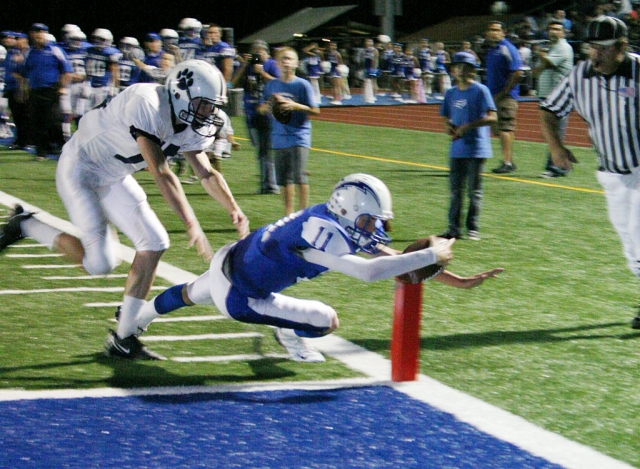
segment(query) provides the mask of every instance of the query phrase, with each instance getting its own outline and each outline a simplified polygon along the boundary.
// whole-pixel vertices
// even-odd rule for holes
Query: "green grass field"
[[[449,270],[464,275],[500,266],[506,269],[500,277],[472,290],[459,290],[436,283],[425,284],[421,338],[421,372],[546,428],[636,466],[640,466],[640,375],[639,334],[628,327],[638,301],[638,282],[627,269],[618,238],[607,218],[604,197],[595,179],[595,159],[592,149],[572,149],[581,162],[569,178],[551,181],[540,179],[546,148],[540,144],[516,142],[515,158],[520,170],[511,177],[486,176],[480,243],[460,239],[454,246],[455,257]],[[273,358],[250,362],[214,363],[130,363],[103,359],[100,355],[114,307],[87,308],[88,302],[118,302],[121,292],[76,292],[72,293],[0,294],[0,388],[37,389],[221,384],[275,380],[317,380],[358,376],[335,360],[317,366]],[[448,204],[447,137],[439,134],[342,124],[315,122],[310,162],[312,203],[324,202],[339,177],[356,171],[373,174],[386,182],[394,198],[393,247],[401,249],[414,239],[445,230]],[[341,318],[340,336],[388,357],[394,281],[367,284],[332,272],[312,282],[303,282],[285,292],[290,295],[321,300],[335,307]],[[150,344],[153,349],[168,356],[192,356],[281,351],[267,329],[226,321],[152,324],[147,335],[256,331],[265,337],[218,341],[164,342]],[[65,211],[55,192],[53,161],[36,163],[23,152],[0,152],[0,190],[66,219]],[[235,130],[244,148],[224,163],[224,175],[254,228],[279,218],[284,210],[279,196],[257,196],[257,165],[241,119],[234,118]],[[29,264],[60,264],[61,258],[18,259],[0,255],[0,290],[32,290],[36,288],[58,288],[72,283],[45,278],[56,275],[85,275],[80,269],[59,271],[22,268]],[[172,238],[172,246],[162,260],[194,273],[202,273],[208,266],[187,248],[183,228],[161,197],[147,172],[136,175]],[[235,238],[226,213],[208,198],[199,185],[184,187],[215,249]],[[123,286],[123,278],[73,281],[72,286]],[[9,248],[8,254],[46,252],[45,248]],[[178,314],[212,314],[211,308],[197,307]],[[497,156],[487,164],[487,172],[500,161]],[[113,273],[126,273],[126,263]],[[168,286],[166,281],[156,280],[156,286]],[[494,140],[494,154],[501,153]]]

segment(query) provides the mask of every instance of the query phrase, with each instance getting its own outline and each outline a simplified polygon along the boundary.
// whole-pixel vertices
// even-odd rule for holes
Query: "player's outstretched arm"
[[[208,241],[202,230],[193,210],[188,201],[179,180],[170,168],[160,146],[145,136],[138,136],[136,141],[143,157],[147,163],[149,170],[161,193],[172,209],[176,212],[187,228],[187,232],[189,239],[189,247],[195,245],[199,254],[207,260],[211,258],[213,253]]]
[[[237,204],[223,176],[219,172],[212,168],[206,153],[200,151],[184,152],[185,158],[189,163],[193,169],[195,175],[200,179],[201,183],[208,194],[225,208],[230,215],[231,220],[237,231],[240,239],[245,238],[249,233],[249,220]]]
[[[496,268],[489,271],[480,273],[467,277],[462,277],[445,270],[431,279],[446,284],[453,287],[467,289],[481,285],[486,279],[495,277],[505,269],[502,268]]]
[[[302,252],[302,256],[307,261],[364,281],[371,282],[390,278],[430,265],[438,263],[446,264],[450,258],[450,242],[440,248],[431,248],[405,254],[382,256],[370,259],[348,254],[337,256],[326,252],[311,248]]]

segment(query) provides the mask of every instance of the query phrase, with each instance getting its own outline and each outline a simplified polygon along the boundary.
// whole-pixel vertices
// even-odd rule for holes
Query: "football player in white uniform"
[[[87,113],[80,122],[78,130],[63,148],[56,172],[57,189],[73,224],[79,228],[80,238],[56,230],[17,206],[14,214],[0,232],[0,250],[24,236],[31,237],[82,264],[87,273],[101,275],[112,271],[118,263],[117,240],[109,226],[110,222],[130,239],[136,251],[125,286],[124,298],[117,330],[110,339],[114,353],[132,353],[143,359],[145,351],[136,346],[137,315],[150,290],[161,255],[169,246],[168,234],[148,203],[144,191],[131,174],[147,166],[163,197],[185,225],[190,246],[195,245],[199,254],[209,260],[212,254],[211,248],[177,178],[167,164],[166,156],[181,150],[208,193],[227,210],[241,239],[249,234],[248,220],[237,204],[223,177],[212,168],[204,151],[213,142],[213,136],[222,124],[217,114],[221,105],[226,102],[226,84],[218,69],[201,60],[184,61],[173,69],[165,84],[136,84],[127,88],[107,104]]]

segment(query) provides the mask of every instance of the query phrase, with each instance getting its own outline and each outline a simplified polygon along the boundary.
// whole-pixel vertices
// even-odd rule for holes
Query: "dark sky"
[[[100,27],[110,29],[116,39],[125,36],[134,36],[142,39],[145,33],[166,28],[176,29],[181,18],[194,17],[204,23],[214,22],[224,27],[233,27],[238,40],[302,8],[357,4],[358,8],[348,14],[351,20],[375,26],[380,24],[380,19],[373,14],[374,0],[355,1],[325,0],[287,1],[275,0],[178,0],[173,2],[144,0],[105,0],[101,1],[59,0],[3,0],[9,3],[3,9],[4,14],[0,16],[0,30],[26,30],[32,22],[45,22],[55,36],[59,35],[61,26],[67,23],[78,24],[88,36],[93,29]],[[453,1],[403,0],[403,16],[396,18],[396,29],[407,34],[433,24],[455,14],[460,15],[486,14],[494,0],[459,0]],[[513,0],[510,2],[524,4],[523,0]]]

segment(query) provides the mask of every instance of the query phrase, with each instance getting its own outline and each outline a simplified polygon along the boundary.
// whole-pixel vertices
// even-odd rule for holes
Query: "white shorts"
[[[130,239],[137,251],[163,251],[169,248],[169,236],[148,203],[146,195],[135,179],[130,175],[121,180],[105,185],[100,184],[99,176],[84,168],[79,161],[79,154],[72,140],[64,147],[56,170],[56,183],[57,189],[69,215],[70,220],[81,232],[80,238],[85,251],[84,266],[89,273],[96,274],[108,273],[115,267],[117,256],[116,250],[117,246],[109,232],[109,221]]]
[[[636,276],[640,277],[640,173],[627,175],[598,171],[597,178],[605,192],[607,202],[609,219],[616,230],[622,242],[624,254],[629,268]]]
[[[196,304],[209,304],[214,303],[221,313],[230,318],[243,322],[276,326],[313,332],[319,335],[330,328],[334,317],[338,315],[333,308],[319,301],[298,299],[277,293],[273,293],[266,298],[259,299],[242,296],[233,286],[223,273],[222,265],[229,251],[235,243],[224,246],[215,253],[210,265],[210,269],[193,282],[188,285],[187,292],[190,300]]]

